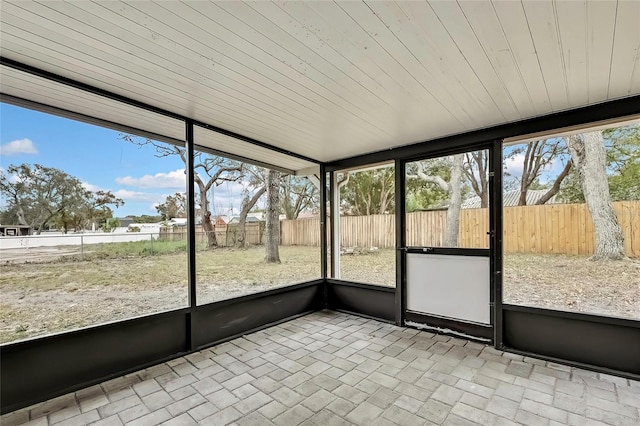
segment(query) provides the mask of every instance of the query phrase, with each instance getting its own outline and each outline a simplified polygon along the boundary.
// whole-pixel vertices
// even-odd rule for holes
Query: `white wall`
[[[121,233],[95,233],[73,234],[49,234],[15,237],[0,237],[0,249],[14,249],[34,247],[75,246],[105,243],[113,243],[137,241],[149,241],[152,237],[155,239],[159,237],[159,232],[143,232],[139,233],[135,232],[123,232]]]

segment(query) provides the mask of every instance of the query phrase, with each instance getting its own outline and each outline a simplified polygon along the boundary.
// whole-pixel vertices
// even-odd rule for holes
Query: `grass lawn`
[[[63,256],[54,256],[49,249],[43,257],[33,250],[29,256],[21,255],[19,262],[7,262],[0,265],[0,342],[7,342],[187,306],[187,259],[185,242],[154,242],[152,249],[149,241],[92,246],[81,255],[66,247]],[[505,254],[504,302],[640,319],[640,261],[611,262],[591,262],[583,258],[566,256]],[[264,264],[264,247],[255,247],[245,250],[221,249],[208,251],[198,248],[196,262],[199,304],[211,302],[319,278],[320,248],[281,246],[280,251],[282,263],[277,265]],[[395,249],[384,249],[377,252],[341,256],[342,279],[393,286],[395,282]]]

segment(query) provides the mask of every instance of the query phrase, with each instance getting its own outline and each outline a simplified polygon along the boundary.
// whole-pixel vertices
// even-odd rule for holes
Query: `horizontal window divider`
[[[201,345],[195,347],[195,349],[193,352],[199,351],[228,342],[235,339],[254,333],[261,330],[269,328],[274,326],[292,321],[296,319],[319,311],[314,309],[312,310],[308,310],[295,315],[286,317],[273,322],[267,323],[239,333]]]
[[[330,285],[339,286],[354,287],[386,292],[391,293],[395,293],[397,287],[393,286],[388,286],[377,284],[363,283],[351,281],[332,278],[327,278],[326,283]]]
[[[288,285],[284,285],[280,287],[254,293],[212,302],[196,306],[196,311],[205,311],[211,309],[243,302],[276,294],[289,292],[304,288],[311,287],[323,284],[323,279],[319,278],[314,280]]]
[[[116,320],[69,330],[65,330],[40,336],[36,336],[22,340],[0,344],[0,348],[3,352],[8,351],[21,346],[30,345],[37,345],[50,340],[55,340],[67,336],[97,332],[102,329],[117,327],[138,322],[143,322],[163,319],[165,317],[177,316],[190,313],[190,307],[184,307],[176,309],[141,315],[124,319]]]
[[[490,249],[464,248],[433,247],[421,247],[412,246],[400,249],[406,252],[412,254],[423,254],[446,255],[472,256],[485,257],[490,257]]]
[[[505,311],[510,311],[521,312],[539,315],[570,319],[580,321],[592,322],[622,326],[636,328],[640,328],[640,319],[636,319],[616,317],[582,312],[575,312],[558,310],[536,307],[503,303],[501,308]]]
[[[640,381],[640,375],[635,374],[624,371],[594,365],[545,355],[511,348],[506,346],[500,348],[502,351],[522,356],[540,359],[542,360],[570,366],[587,370],[621,377],[633,380]]]

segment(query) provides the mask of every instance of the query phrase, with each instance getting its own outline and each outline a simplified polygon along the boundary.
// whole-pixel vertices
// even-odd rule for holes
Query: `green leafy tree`
[[[418,179],[426,184],[431,185],[443,192],[447,194],[447,208],[446,225],[444,239],[444,245],[448,247],[457,247],[458,243],[459,220],[462,201],[465,191],[465,183],[463,179],[465,158],[463,154],[458,154],[452,156],[426,160],[415,162],[410,165],[407,175],[408,180]],[[448,179],[443,178],[444,174]]]
[[[348,214],[355,215],[362,215],[385,214],[394,211],[394,198],[395,186],[394,169],[389,167],[386,167],[377,169],[349,172],[348,179],[345,184],[341,186],[341,202],[343,210]]]
[[[418,172],[424,176],[436,176],[442,179],[445,183],[449,181],[451,174],[451,167],[447,159],[440,158],[418,162],[410,163],[407,165],[406,196],[406,206],[407,212],[411,212],[442,207],[448,203],[448,189],[445,190],[442,185],[436,184],[430,179],[424,179],[419,177]]]
[[[602,139],[606,154],[606,169],[611,201],[640,200],[640,126],[635,125],[602,130]],[[572,203],[584,203],[585,199],[581,180],[578,172],[574,168],[564,181],[559,195],[561,200]]]
[[[106,232],[112,232],[121,225],[119,219],[115,218],[108,218],[102,227],[103,231]]]
[[[128,217],[132,219],[134,223],[157,223],[162,221],[163,217],[159,215],[158,216],[152,215],[148,215],[145,214],[141,215],[129,215]]]
[[[57,226],[66,231],[72,228],[77,229],[82,228],[92,221],[101,221],[113,215],[109,205],[121,206],[125,203],[109,191],[99,191],[93,192],[84,188],[81,181],[61,170],[36,164],[32,165],[23,164],[18,166],[14,165],[9,166],[5,172],[0,172],[0,194],[4,198],[7,205],[5,216],[12,214],[18,224],[30,226],[39,234],[48,226]]]
[[[184,193],[175,193],[174,195],[170,195],[166,197],[165,202],[160,204],[155,207],[160,216],[161,220],[165,221],[174,218],[181,218],[186,217],[186,205],[187,201]]]

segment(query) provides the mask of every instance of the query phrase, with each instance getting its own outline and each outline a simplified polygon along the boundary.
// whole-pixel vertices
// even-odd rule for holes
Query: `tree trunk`
[[[206,237],[206,248],[209,249],[217,248],[218,244],[216,235],[215,230],[215,226],[211,220],[211,213],[208,208],[208,202],[206,189],[200,186],[200,197],[201,217],[201,221],[202,227]]]
[[[253,207],[261,196],[266,192],[266,188],[262,187],[250,199],[248,195],[243,199],[236,235],[235,248],[241,249],[247,247],[246,238],[246,220],[249,212]]]
[[[26,220],[23,208],[19,205],[17,207],[16,213],[19,226],[20,225],[30,226],[30,225]]]
[[[593,221],[595,233],[595,252],[591,260],[602,260],[607,259],[612,260],[625,258],[624,245],[624,236],[620,227],[611,202],[606,171],[606,155],[603,142],[602,130],[576,135],[572,135],[567,138],[567,143],[574,165],[579,172],[586,203]]]
[[[269,170],[266,185],[267,196],[266,211],[266,231],[265,254],[265,263],[280,263],[279,250],[278,246],[280,234],[279,211],[280,202],[279,201],[279,172],[273,170]]]
[[[488,208],[488,195],[487,190],[489,189],[483,188],[482,191],[480,198],[481,204],[481,208]]]
[[[452,157],[451,175],[449,183],[449,206],[447,212],[447,223],[445,231],[444,246],[447,247],[458,247],[459,220],[462,201],[462,185],[463,163],[463,153]]]
[[[209,249],[218,248],[217,238],[215,232],[215,225],[211,221],[211,213],[207,209],[202,216],[202,225],[206,238],[206,248]]]

